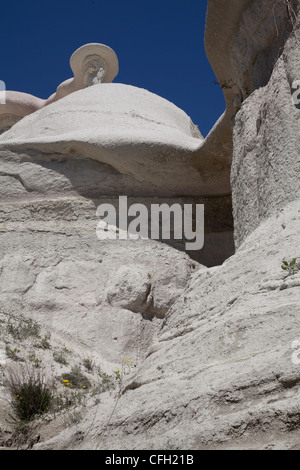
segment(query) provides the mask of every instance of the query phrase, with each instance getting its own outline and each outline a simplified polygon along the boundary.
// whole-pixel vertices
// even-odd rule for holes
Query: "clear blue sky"
[[[187,113],[205,137],[225,108],[222,90],[214,83],[215,77],[206,57],[204,47],[204,34],[207,0],[54,0],[50,1],[36,0],[12,0],[1,3],[0,54],[0,79],[5,81],[7,89],[26,92],[42,98],[48,98],[56,89],[57,85],[66,79],[72,77],[69,61],[71,55],[78,47],[90,42],[97,42],[107,44],[115,50],[119,58],[120,72],[114,81],[147,89],[171,101]]]

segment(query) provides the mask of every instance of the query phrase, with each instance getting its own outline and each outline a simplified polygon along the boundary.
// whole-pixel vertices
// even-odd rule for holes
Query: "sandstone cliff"
[[[293,82],[300,76],[298,1],[257,1],[209,0],[205,43],[208,57],[224,90],[227,109],[204,142],[184,115],[167,104],[160,112],[165,113],[159,124],[157,114],[146,131],[151,137],[151,149],[144,133],[139,151],[132,154],[128,150],[128,140],[108,140],[108,146],[93,133],[76,132],[85,121],[78,117],[69,134],[58,135],[56,114],[64,121],[66,110],[77,104],[77,116],[87,98],[96,95],[96,90],[83,90],[52,105],[38,116],[27,117],[1,136],[1,244],[0,273],[2,310],[34,318],[50,331],[56,346],[66,344],[79,357],[91,356],[107,374],[118,371],[121,360],[136,364],[118,382],[119,389],[104,391],[97,403],[89,398],[81,421],[66,428],[58,417],[48,425],[41,424],[41,440],[33,449],[299,449],[300,403],[299,395],[300,365],[293,358],[294,347],[300,332],[299,301],[300,271],[297,263],[291,271],[281,270],[282,260],[300,259],[299,242],[300,233],[298,109],[292,101]],[[95,210],[98,202],[116,196],[110,189],[121,187],[124,194],[137,198],[153,198],[162,183],[164,191],[157,196],[174,199],[184,197],[205,198],[212,215],[225,208],[222,220],[207,234],[210,246],[205,256],[194,259],[174,245],[148,240],[99,243],[95,236]],[[230,243],[231,225],[228,185],[232,192],[235,254]],[[155,177],[159,158],[163,161],[165,171],[161,182]],[[129,118],[144,130],[144,119],[135,114]],[[225,247],[224,259],[213,251]],[[129,145],[140,145],[139,139],[133,139]],[[147,156],[144,161],[138,160],[140,154]]]

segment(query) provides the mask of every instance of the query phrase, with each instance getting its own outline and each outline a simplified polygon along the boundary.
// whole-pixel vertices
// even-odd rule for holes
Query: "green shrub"
[[[12,349],[7,345],[6,346],[6,356],[10,359],[14,361],[23,361],[23,359],[17,354],[21,352],[20,350],[16,348]]]
[[[282,263],[281,267],[283,270],[288,272],[288,275],[292,275],[296,273],[299,269],[298,270],[298,266],[296,263],[297,258],[293,258],[289,263],[287,260],[283,260]]]
[[[63,351],[56,350],[54,351],[53,352],[53,358],[56,362],[61,364],[63,365],[67,365],[68,363],[66,355],[67,354]]]
[[[7,331],[13,338],[21,341],[28,338],[33,336],[38,337],[40,333],[40,328],[39,324],[35,321],[31,319],[27,319],[23,317],[19,317],[10,315],[10,320],[7,326]]]
[[[83,364],[85,368],[89,371],[92,371],[94,366],[93,361],[91,359],[87,358],[83,360]]]
[[[51,349],[51,345],[50,341],[51,335],[52,334],[48,333],[41,339],[41,341],[34,344],[35,347],[46,350],[47,349]]]
[[[13,418],[17,421],[27,423],[35,418],[44,414],[50,409],[52,403],[53,397],[51,388],[40,371],[38,373],[35,368],[27,369],[25,370],[10,370],[6,378],[6,383],[10,396],[10,402],[13,412]]]
[[[61,377],[61,381],[67,386],[71,387],[72,388],[84,388],[88,389],[91,385],[91,383],[89,379],[82,373],[80,368],[78,365],[74,365],[76,366],[73,366],[70,372],[68,372],[64,373]]]

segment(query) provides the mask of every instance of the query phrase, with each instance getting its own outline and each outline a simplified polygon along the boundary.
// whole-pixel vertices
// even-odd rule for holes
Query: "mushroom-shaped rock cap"
[[[119,71],[119,65],[117,56],[115,52],[108,46],[103,44],[97,43],[91,43],[83,46],[76,50],[72,55],[70,59],[70,65],[75,77],[84,73],[84,62],[87,57],[92,56],[98,56],[106,65],[106,81],[110,84],[117,75]]]
[[[111,167],[122,176],[134,179],[134,183],[123,190],[131,193],[152,195],[158,193],[162,196],[179,195],[196,195],[226,194],[230,191],[229,168],[222,155],[214,155],[202,149],[205,142],[199,131],[185,112],[169,101],[145,89],[118,83],[105,83],[80,90],[24,118],[0,137],[0,145],[8,149],[21,148],[50,153],[63,154],[71,158],[85,158],[95,160]]]

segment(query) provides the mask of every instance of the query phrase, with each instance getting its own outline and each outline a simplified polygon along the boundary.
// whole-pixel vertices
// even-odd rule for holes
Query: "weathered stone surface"
[[[190,259],[184,252],[179,252],[173,248],[155,241],[131,240],[98,240],[96,234],[97,220],[93,203],[82,199],[72,198],[58,201],[52,200],[43,201],[35,200],[25,203],[0,204],[1,219],[1,252],[0,277],[2,310],[26,311],[62,335],[74,335],[81,342],[90,346],[114,362],[118,361],[122,354],[133,355],[131,344],[135,352],[142,324],[148,341],[151,341],[152,332],[162,320],[143,320],[144,307],[143,302],[135,304],[129,293],[123,302],[109,302],[105,293],[115,285],[114,293],[117,299],[122,299],[124,284],[116,286],[113,282],[115,274],[125,269],[144,273],[151,281],[152,308],[154,313],[163,316],[187,283],[192,272],[196,269],[198,264]],[[123,282],[128,283],[128,277]]]
[[[195,126],[184,112],[168,101],[148,91],[127,85],[117,84],[99,84],[72,94],[23,119],[0,137],[0,142],[5,148],[19,152],[23,150],[52,154],[54,159],[57,154],[65,160],[91,159],[101,163],[101,171],[107,174],[105,179],[111,175],[112,180],[107,185],[110,189],[110,194],[114,194],[118,185],[118,193],[122,192],[141,195],[189,195],[224,194],[228,193],[228,174],[221,168],[219,173],[213,174],[210,160],[203,161],[203,171],[196,171],[194,161],[203,141],[200,133],[195,133]]]
[[[76,50],[72,55],[70,59],[70,64],[74,77],[65,81],[58,86],[55,93],[45,100],[26,93],[8,90],[0,91],[0,134],[6,131],[18,121],[50,104],[59,100],[70,94],[89,86],[99,83],[111,83],[119,71],[118,59],[114,51],[108,46],[96,43],[91,43],[83,46]]]
[[[300,365],[292,359],[300,328],[299,305],[300,265],[292,273],[281,269],[282,260],[299,259],[300,213],[299,190],[298,108],[292,102],[291,85],[298,75],[299,24],[293,16],[293,26],[283,30],[284,19],[291,20],[291,12],[298,13],[296,2],[285,1],[279,8],[275,27],[270,1],[223,1],[209,0],[206,41],[209,59],[215,50],[217,78],[234,81],[234,87],[226,89],[227,111],[204,142],[190,134],[186,117],[181,114],[164,115],[161,133],[153,133],[153,122],[148,127],[156,151],[164,139],[174,136],[178,150],[182,142],[188,151],[164,167],[174,171],[185,166],[186,176],[194,171],[195,182],[209,164],[209,179],[218,160],[231,170],[231,180],[236,252],[220,265],[207,267],[195,262],[185,253],[158,241],[145,240],[99,243],[95,236],[95,208],[103,193],[90,186],[91,196],[83,193],[89,177],[85,174],[82,187],[74,169],[81,168],[79,148],[85,160],[108,165],[99,149],[100,135],[80,133],[81,116],[76,139],[69,123],[71,136],[46,128],[52,114],[62,109],[61,123],[67,106],[73,106],[72,96],[48,108],[44,123],[31,115],[1,137],[4,190],[2,202],[0,283],[3,307],[25,311],[49,325],[56,334],[100,358],[107,372],[117,367],[120,356],[133,359],[138,367],[122,378],[118,394],[104,393],[98,405],[91,402],[82,421],[67,429],[60,423],[41,430],[42,439],[36,449],[299,449],[300,403],[299,395]],[[112,147],[112,165],[118,172],[117,182],[131,169],[126,188],[130,188],[132,181],[147,181],[147,191],[130,194],[136,197],[153,197],[151,179],[136,157],[125,161]],[[195,196],[216,197],[218,174],[210,179],[210,188],[204,184]],[[172,198],[170,174],[165,172],[167,193],[158,196]],[[268,52],[272,59],[260,76],[261,62]],[[68,167],[52,167],[50,157],[60,166],[64,155],[68,155]],[[221,140],[222,146],[212,159],[205,158],[214,147]],[[89,91],[78,92],[78,102],[88,100]],[[146,131],[145,119],[138,118],[136,125]],[[210,223],[211,233],[219,233],[212,216]],[[148,154],[154,162],[163,153]],[[7,193],[13,180],[17,191]],[[29,121],[36,133],[30,136]],[[217,228],[225,230],[225,219]],[[179,128],[172,119],[179,116]],[[75,147],[73,168],[70,160]],[[158,111],[170,110],[170,104]],[[204,155],[198,164],[196,155]],[[232,167],[230,149],[233,142]],[[191,153],[193,163],[188,164]]]
[[[265,78],[265,68],[260,67],[261,76],[255,71],[256,81],[260,80],[260,85],[242,105],[240,110],[235,117],[234,134],[234,149],[231,175],[233,192],[233,199],[235,226],[235,238],[237,246],[264,220],[270,215],[279,211],[290,201],[299,200],[299,143],[298,132],[299,110],[293,103],[291,93],[293,82],[300,73],[298,44],[299,40],[299,26],[297,25],[274,66],[268,83],[264,86]],[[265,35],[269,25],[276,39],[275,43],[278,47],[279,38],[275,33],[274,19],[269,10],[269,15],[262,26]],[[245,17],[251,14],[257,19],[262,6],[254,3]],[[274,56],[274,43],[267,49],[263,41],[262,46],[265,55],[270,50],[270,55]],[[240,42],[242,30],[245,36],[248,32],[242,23],[238,37]],[[248,69],[252,71],[251,61],[249,56]],[[285,19],[288,25],[290,20],[286,13]],[[285,38],[286,30],[282,36]]]
[[[151,289],[151,281],[150,283],[151,274],[146,271],[132,267],[122,266],[116,273],[112,273],[111,278],[105,293],[105,300],[111,305],[125,308],[134,312],[139,311],[144,314],[147,309],[150,305],[152,300]]]

